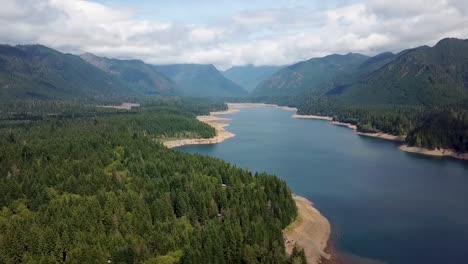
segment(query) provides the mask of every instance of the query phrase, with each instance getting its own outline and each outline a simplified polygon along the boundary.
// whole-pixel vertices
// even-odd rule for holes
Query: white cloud
[[[358,52],[372,54],[384,51],[398,51],[405,48],[426,44],[433,45],[439,39],[450,36],[462,38],[468,38],[468,6],[464,0],[397,0],[393,1],[377,0],[364,0],[335,7],[319,7],[305,4],[271,8],[239,10],[229,16],[203,23],[182,24],[175,21],[162,21],[139,18],[136,9],[130,10],[82,0],[0,0],[0,42],[15,44],[40,43],[67,52],[79,53],[90,52],[111,57],[124,58],[137,58],[152,63],[212,63],[223,69],[232,65],[251,64],[259,65],[268,64],[287,64],[312,57],[335,53]]]

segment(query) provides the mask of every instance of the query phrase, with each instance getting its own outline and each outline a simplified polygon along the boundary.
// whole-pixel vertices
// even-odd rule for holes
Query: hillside
[[[321,83],[313,94],[316,95],[331,95],[340,94],[341,92],[380,68],[390,62],[394,60],[397,56],[396,54],[389,52],[385,52],[374,56],[366,60],[356,68],[353,70],[345,73],[339,74],[331,80]]]
[[[339,95],[341,100],[354,103],[424,105],[431,106],[457,103],[468,96],[468,41],[457,39],[443,39],[433,47],[424,46],[402,52],[396,59],[370,74],[358,82],[335,94]]]
[[[212,65],[190,64],[174,64],[172,65],[161,65],[153,66],[156,70],[168,76],[171,80],[175,82],[178,88],[176,93],[186,96],[194,96],[201,97],[206,96],[213,97],[242,96],[248,93],[241,87],[225,77]]]
[[[365,55],[353,53],[349,53],[345,55],[340,55],[336,54],[327,56],[320,58],[314,58],[306,61],[300,62],[282,69],[277,72],[270,78],[264,81],[253,91],[253,95],[258,96],[290,96],[299,95],[305,93],[311,93],[321,88],[324,83],[334,80],[337,76],[351,73],[357,69],[361,64],[369,58]]]
[[[236,66],[229,69],[223,72],[223,75],[237,84],[241,86],[250,92],[254,90],[262,81],[266,80],[272,76],[277,71],[283,67],[279,66],[261,66],[248,65],[244,66]]]
[[[114,76],[118,78],[130,88],[143,95],[170,95],[175,93],[175,84],[167,77],[160,73],[153,67],[139,60],[125,60],[111,59],[103,57],[99,57],[89,53],[80,55],[80,57],[89,63]]]
[[[69,54],[64,54],[52,49],[39,45],[14,46],[0,45],[0,94],[2,99],[53,99],[76,98],[98,98],[124,96],[134,96],[135,92],[128,88],[118,80],[83,60],[77,56]]]

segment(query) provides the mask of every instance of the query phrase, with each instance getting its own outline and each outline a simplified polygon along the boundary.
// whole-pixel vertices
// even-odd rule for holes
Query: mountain
[[[57,51],[41,45],[30,45],[18,46],[0,45],[0,92],[1,98],[38,99],[92,98],[124,96],[134,96],[135,92],[126,87],[123,83],[85,61],[78,56],[68,54],[64,54]]]
[[[365,61],[370,57],[364,55],[355,53],[349,53],[345,55],[335,54],[320,58],[313,58],[309,60],[300,62],[282,69],[277,72],[270,78],[259,84],[253,92],[254,95],[261,96],[284,96],[299,95],[305,93],[312,92],[320,87],[320,85],[333,80],[339,75],[350,73],[354,71]]]
[[[452,39],[440,40],[434,47],[423,46],[401,52],[396,58],[357,82],[336,94],[343,100],[356,103],[389,104],[434,105],[443,105],[456,103],[465,99],[468,95],[468,40]]]
[[[154,68],[167,76],[176,83],[178,88],[177,93],[187,96],[195,96],[199,97],[208,96],[219,97],[242,96],[248,93],[241,87],[223,76],[213,65],[191,64],[175,64],[171,65],[155,65]]]
[[[89,53],[80,55],[80,57],[89,63],[116,77],[122,81],[130,88],[143,95],[169,95],[174,94],[175,88],[176,85],[167,77],[158,71],[153,67],[139,60],[125,60],[111,59],[103,57],[99,57]]]
[[[365,61],[359,66],[358,71],[365,73],[369,73],[378,69],[388,63],[394,60],[397,55],[391,52],[384,52],[370,58]]]
[[[352,71],[342,74],[337,75],[336,77],[329,81],[322,83],[316,90],[316,95],[333,95],[343,93],[341,92],[364,78],[368,75],[377,70],[383,66],[394,60],[397,56],[396,54],[389,52],[385,52],[374,56],[370,58],[365,61]]]
[[[281,66],[259,66],[248,65],[244,66],[236,66],[229,69],[223,72],[223,75],[234,82],[243,87],[250,92],[254,90],[262,81],[266,80],[272,76],[277,71],[283,67]]]

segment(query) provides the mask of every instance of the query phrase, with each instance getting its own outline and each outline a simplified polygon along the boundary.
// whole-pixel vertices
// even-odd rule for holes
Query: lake
[[[217,157],[252,171],[264,171],[278,176],[286,181],[294,193],[308,198],[328,219],[332,226],[332,243],[336,249],[354,259],[366,259],[388,263],[467,263],[468,253],[468,162],[445,158],[435,158],[399,151],[397,143],[380,139],[359,136],[350,129],[333,125],[326,121],[290,118],[294,112],[271,108],[244,108],[238,113],[222,116],[233,119],[227,129],[237,136],[217,145],[184,146],[177,149]]]

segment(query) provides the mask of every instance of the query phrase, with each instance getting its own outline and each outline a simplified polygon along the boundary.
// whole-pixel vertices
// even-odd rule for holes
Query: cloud
[[[201,22],[197,20],[192,23],[163,19],[139,17],[138,7],[131,9],[81,0],[2,0],[2,9],[0,9],[0,42],[15,44],[40,43],[67,52],[77,53],[90,52],[106,56],[120,58],[138,58],[150,63],[160,64],[189,62],[194,63],[211,63],[223,69],[232,65],[253,64],[257,65],[274,64],[287,64],[317,56],[321,56],[333,53],[362,52],[370,55],[385,51],[395,51],[421,45],[433,45],[438,40],[444,37],[453,37],[466,38],[468,34],[468,8],[464,0],[396,0],[391,2],[383,0],[340,1],[337,5],[315,6],[307,1],[303,1],[293,4],[269,6],[265,4],[252,9],[237,8],[229,14],[227,2],[219,2],[219,9],[225,8],[222,16]],[[193,17],[197,16],[196,7],[193,11]]]

